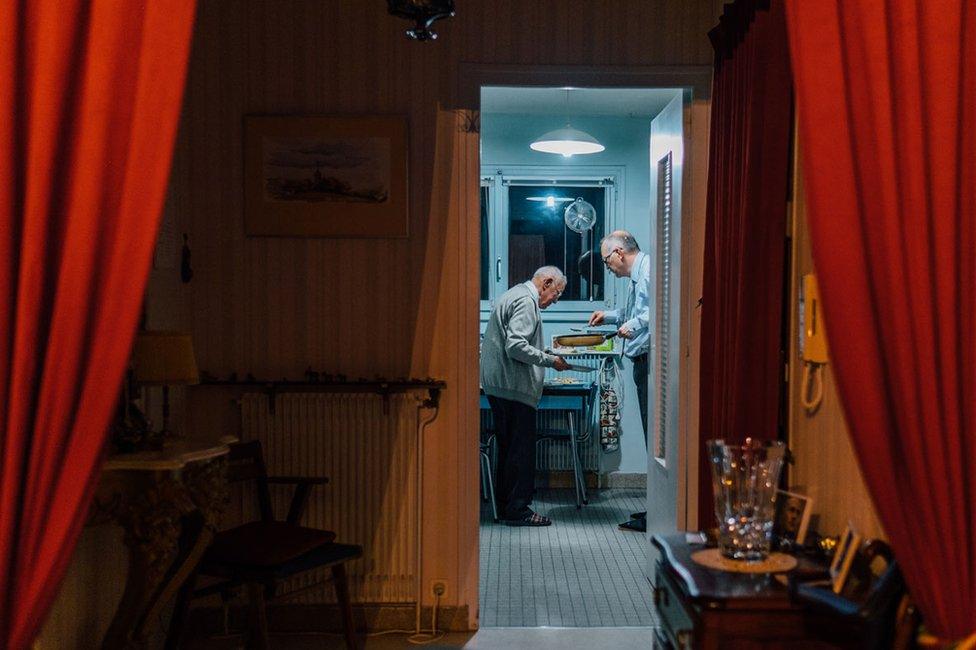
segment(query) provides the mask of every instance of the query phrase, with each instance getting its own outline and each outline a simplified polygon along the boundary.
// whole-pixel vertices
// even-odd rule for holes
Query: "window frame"
[[[488,234],[489,240],[489,283],[488,300],[480,300],[481,319],[487,318],[495,299],[509,288],[508,265],[509,225],[509,206],[508,191],[511,186],[586,186],[605,187],[604,232],[609,233],[616,229],[619,202],[624,194],[624,167],[603,165],[543,166],[510,165],[506,166],[493,166],[482,170],[482,187],[489,186]],[[604,267],[604,298],[600,300],[561,300],[547,309],[547,320],[578,321],[581,315],[589,315],[593,310],[609,308],[616,304],[619,287],[615,277]],[[499,257],[503,263],[496,266]]]

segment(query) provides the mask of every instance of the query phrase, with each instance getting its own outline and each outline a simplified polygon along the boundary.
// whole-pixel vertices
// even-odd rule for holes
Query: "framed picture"
[[[319,117],[245,116],[244,132],[245,234],[252,236],[316,237],[407,237],[408,232],[407,124],[404,116]]]
[[[779,540],[787,540],[801,546],[804,543],[813,509],[813,499],[807,496],[783,490],[777,490],[774,531]]]
[[[829,573],[833,592],[837,595],[841,593],[855,557],[858,552],[862,538],[849,523],[839,540],[829,569]]]

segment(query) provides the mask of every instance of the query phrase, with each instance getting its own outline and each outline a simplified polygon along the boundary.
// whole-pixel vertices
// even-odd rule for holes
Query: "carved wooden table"
[[[237,440],[231,437],[216,442],[179,441],[161,451],[147,451],[109,456],[104,465],[91,516],[93,523],[115,521],[124,528],[124,542],[129,550],[128,573],[122,598],[102,644],[106,649],[139,648],[146,645],[147,626],[158,614],[196,564],[212,537],[225,503],[226,487],[223,458],[229,451],[228,443]]]

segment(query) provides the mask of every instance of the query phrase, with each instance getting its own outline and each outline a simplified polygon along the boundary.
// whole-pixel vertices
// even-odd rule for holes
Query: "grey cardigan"
[[[544,368],[553,366],[557,356],[544,352],[541,315],[538,291],[531,281],[512,287],[499,298],[491,313],[481,348],[480,381],[485,394],[524,403],[536,409],[542,396],[545,372]]]

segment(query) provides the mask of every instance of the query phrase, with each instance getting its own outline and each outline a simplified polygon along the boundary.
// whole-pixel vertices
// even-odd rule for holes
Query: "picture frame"
[[[831,564],[829,568],[829,573],[832,589],[835,594],[841,594],[845,584],[855,557],[858,552],[862,538],[850,522],[847,527],[841,536],[835,549]]]
[[[777,489],[776,508],[774,523],[774,533],[779,540],[787,540],[800,546],[804,544],[813,510],[814,498],[801,494]]]
[[[408,162],[407,121],[405,116],[272,116],[250,115],[244,117],[244,163],[245,235],[250,236],[362,238],[406,238],[409,234]]]

